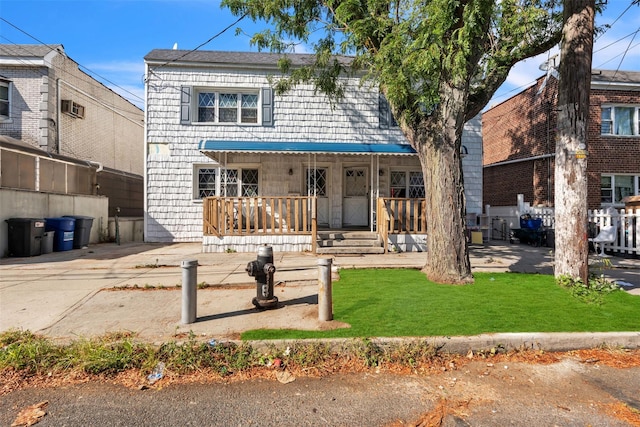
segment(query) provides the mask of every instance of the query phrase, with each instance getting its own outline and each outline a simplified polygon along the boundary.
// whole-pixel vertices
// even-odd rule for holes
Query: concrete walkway
[[[245,271],[245,266],[257,256],[253,253],[229,253],[211,254],[201,253],[200,243],[156,244],[129,243],[121,245],[109,244],[92,245],[88,248],[48,254],[30,258],[5,258],[0,260],[0,332],[16,328],[43,333],[53,338],[65,339],[95,336],[114,331],[133,331],[142,339],[153,342],[172,340],[192,332],[203,338],[237,339],[244,330],[260,328],[292,328],[315,330],[342,326],[337,322],[318,322],[317,306],[318,257],[307,253],[274,253],[276,286],[275,295],[280,299],[280,308],[261,312],[254,309],[251,299],[256,295],[254,281]],[[473,271],[505,271],[552,274],[553,255],[549,248],[492,243],[471,248],[470,254]],[[398,267],[421,268],[425,261],[425,253],[391,253],[384,255],[337,256],[333,258],[333,268]],[[197,322],[187,325],[181,324],[181,291],[175,288],[159,290],[180,285],[182,280],[181,262],[187,260],[198,260],[197,282],[208,286],[198,291]],[[602,270],[606,276],[623,281],[628,292],[640,295],[640,260],[611,257],[613,269]],[[640,346],[640,333],[630,335],[631,342]],[[460,340],[468,344],[469,337]],[[126,292],[122,288],[135,288]],[[596,341],[602,338],[591,335]]]

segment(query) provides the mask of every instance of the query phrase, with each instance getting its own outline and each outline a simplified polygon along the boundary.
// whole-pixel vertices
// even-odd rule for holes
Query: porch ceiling
[[[317,142],[268,142],[246,141],[231,141],[201,140],[198,148],[202,153],[211,157],[217,153],[258,153],[281,154],[323,154],[346,155],[392,155],[411,156],[416,155],[415,150],[408,144],[357,143]]]

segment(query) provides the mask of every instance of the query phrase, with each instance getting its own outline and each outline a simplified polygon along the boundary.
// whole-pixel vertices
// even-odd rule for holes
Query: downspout
[[[96,171],[95,180],[92,184],[92,194],[98,196],[97,191],[99,188],[98,178],[97,174],[103,170],[103,166],[101,162],[91,161],[87,160],[86,162],[91,166],[96,166]]]
[[[149,225],[148,210],[148,170],[149,164],[148,141],[148,108],[145,108],[145,117],[143,126],[144,138],[143,136],[144,165],[145,163],[143,178],[143,232],[143,239],[146,243],[149,235],[148,230]],[[148,93],[149,67],[145,60],[144,98],[146,102]]]
[[[60,109],[61,111],[60,88],[60,78],[56,78],[56,124],[57,122],[56,129],[56,143],[57,153],[60,154],[61,152],[60,148],[61,142],[60,137],[61,139],[60,123],[61,125],[61,114]]]
[[[87,161],[88,164],[92,165],[97,167],[96,171],[97,173],[102,171],[103,170],[103,166],[102,163],[95,161]]]

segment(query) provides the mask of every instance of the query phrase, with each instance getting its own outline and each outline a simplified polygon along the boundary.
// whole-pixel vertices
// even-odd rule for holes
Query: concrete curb
[[[510,350],[538,350],[552,352],[557,352],[604,347],[609,347],[629,349],[640,349],[640,332],[606,332],[584,333],[508,333],[486,334],[474,336],[436,337],[370,338],[373,343],[381,347],[386,347],[409,343],[420,343],[432,345],[442,353],[467,355],[469,351],[478,352],[487,352],[493,349]],[[341,352],[358,342],[362,342],[364,338],[340,338],[342,339],[277,340],[235,341],[241,343],[249,344],[259,350],[263,350],[275,348],[285,348],[290,345],[309,343],[325,343],[335,352]]]

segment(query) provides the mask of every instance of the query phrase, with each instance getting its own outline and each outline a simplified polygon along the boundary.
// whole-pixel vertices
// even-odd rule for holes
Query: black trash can
[[[90,234],[94,217],[82,216],[66,215],[63,217],[70,218],[75,218],[75,224],[73,246],[74,249],[78,249],[89,246]]]
[[[42,241],[45,230],[45,220],[40,218],[12,218],[5,221],[8,223],[8,252],[9,256],[18,257],[28,257],[41,255],[42,247]]]

